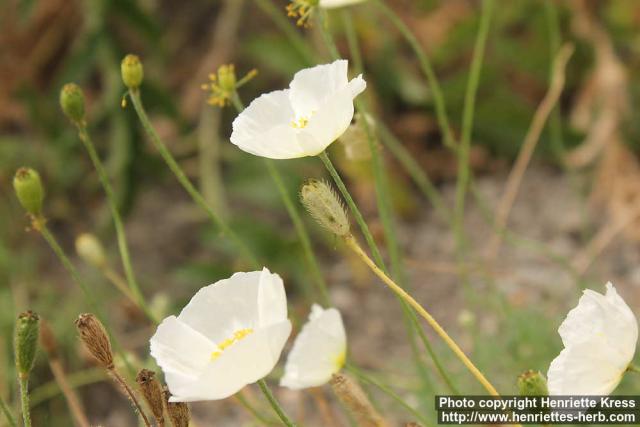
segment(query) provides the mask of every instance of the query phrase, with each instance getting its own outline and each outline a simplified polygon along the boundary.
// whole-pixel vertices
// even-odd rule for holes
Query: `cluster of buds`
[[[286,7],[287,15],[292,18],[296,18],[296,25],[307,28],[310,26],[309,19],[311,18],[314,8],[318,6],[320,0],[292,0]]]
[[[219,67],[216,73],[209,74],[209,82],[202,85],[202,89],[211,93],[207,102],[211,105],[221,107],[229,105],[238,88],[242,86],[252,79],[258,74],[256,69],[250,70],[245,76],[238,80],[235,71],[235,66],[232,64],[227,64]]]

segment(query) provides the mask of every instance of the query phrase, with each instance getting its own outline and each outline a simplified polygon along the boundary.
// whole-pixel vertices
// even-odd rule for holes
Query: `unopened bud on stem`
[[[127,88],[132,89],[137,89],[141,84],[143,80],[144,75],[143,66],[138,56],[131,54],[127,54],[123,59],[121,63],[121,75],[123,82]]]
[[[44,195],[44,191],[40,176],[34,169],[28,168],[20,168],[16,173],[13,180],[13,186],[17,197],[22,207],[30,214],[34,216],[37,216],[41,214]]]
[[[301,188],[300,195],[302,203],[310,214],[318,223],[331,232],[342,238],[350,234],[350,224],[344,207],[341,201],[330,185],[323,181],[317,180],[309,180]]]
[[[39,316],[31,311],[27,311],[20,314],[17,320],[14,339],[14,343],[15,361],[19,376],[23,379],[28,377],[34,365],[38,347],[39,329]]]
[[[547,381],[543,374],[538,371],[528,370],[518,376],[517,383],[520,396],[547,396],[548,394]]]
[[[74,83],[69,83],[64,85],[60,93],[60,97],[59,99],[61,107],[65,115],[74,123],[79,124],[83,122],[85,117],[85,106],[83,93],[80,87]]]
[[[114,370],[113,354],[110,341],[106,331],[102,323],[92,314],[86,313],[79,316],[75,323],[81,339],[87,349],[96,360],[107,370]]]
[[[106,265],[106,257],[102,245],[95,235],[88,233],[83,233],[78,236],[75,241],[75,247],[78,254],[84,261],[96,268],[101,269]]]

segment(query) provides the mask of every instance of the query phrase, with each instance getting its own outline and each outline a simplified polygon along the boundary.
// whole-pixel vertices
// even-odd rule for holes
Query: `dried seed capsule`
[[[147,369],[141,369],[136,377],[136,381],[147,403],[159,425],[164,425],[164,396],[162,387],[155,377],[155,372]]]
[[[172,422],[175,427],[188,427],[191,417],[189,408],[187,403],[183,402],[169,402],[169,399],[171,396],[170,392],[165,388],[164,393],[167,411]]]
[[[92,314],[86,313],[79,316],[75,323],[82,341],[87,349],[91,354],[105,369],[110,370],[114,369],[113,354],[110,341],[106,331],[102,323]]]

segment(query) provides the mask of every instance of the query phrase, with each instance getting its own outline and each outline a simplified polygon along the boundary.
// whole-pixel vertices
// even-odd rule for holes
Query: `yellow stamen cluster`
[[[201,88],[206,91],[212,92],[207,102],[212,105],[221,107],[228,106],[237,89],[242,86],[257,75],[257,69],[250,70],[246,75],[239,80],[236,77],[234,64],[227,64],[219,67],[216,73],[209,74],[209,82],[202,85]]]
[[[228,338],[218,344],[218,350],[212,352],[211,356],[211,360],[217,359],[223,352],[226,349],[237,342],[241,340],[252,333],[253,333],[253,328],[247,328],[236,331],[231,338]]]
[[[309,119],[302,117],[296,121],[292,121],[291,123],[291,127],[298,129],[300,129],[304,128],[308,125],[309,121]]]
[[[307,28],[311,26],[309,20],[311,18],[313,10],[318,4],[320,0],[291,0],[291,3],[287,5],[286,10],[288,16],[292,18],[296,18],[296,25]]]

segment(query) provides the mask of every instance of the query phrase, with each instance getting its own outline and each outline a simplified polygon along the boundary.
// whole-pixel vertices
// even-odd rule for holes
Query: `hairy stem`
[[[123,377],[114,369],[109,369],[109,373],[114,379],[122,388],[124,392],[130,400],[135,410],[139,413],[146,427],[151,427],[151,424],[137,398],[134,392],[129,386]]]
[[[21,401],[22,414],[23,416],[24,427],[31,427],[32,423],[31,422],[30,406],[29,399],[28,380],[28,376],[22,376],[22,374],[19,378]]]

